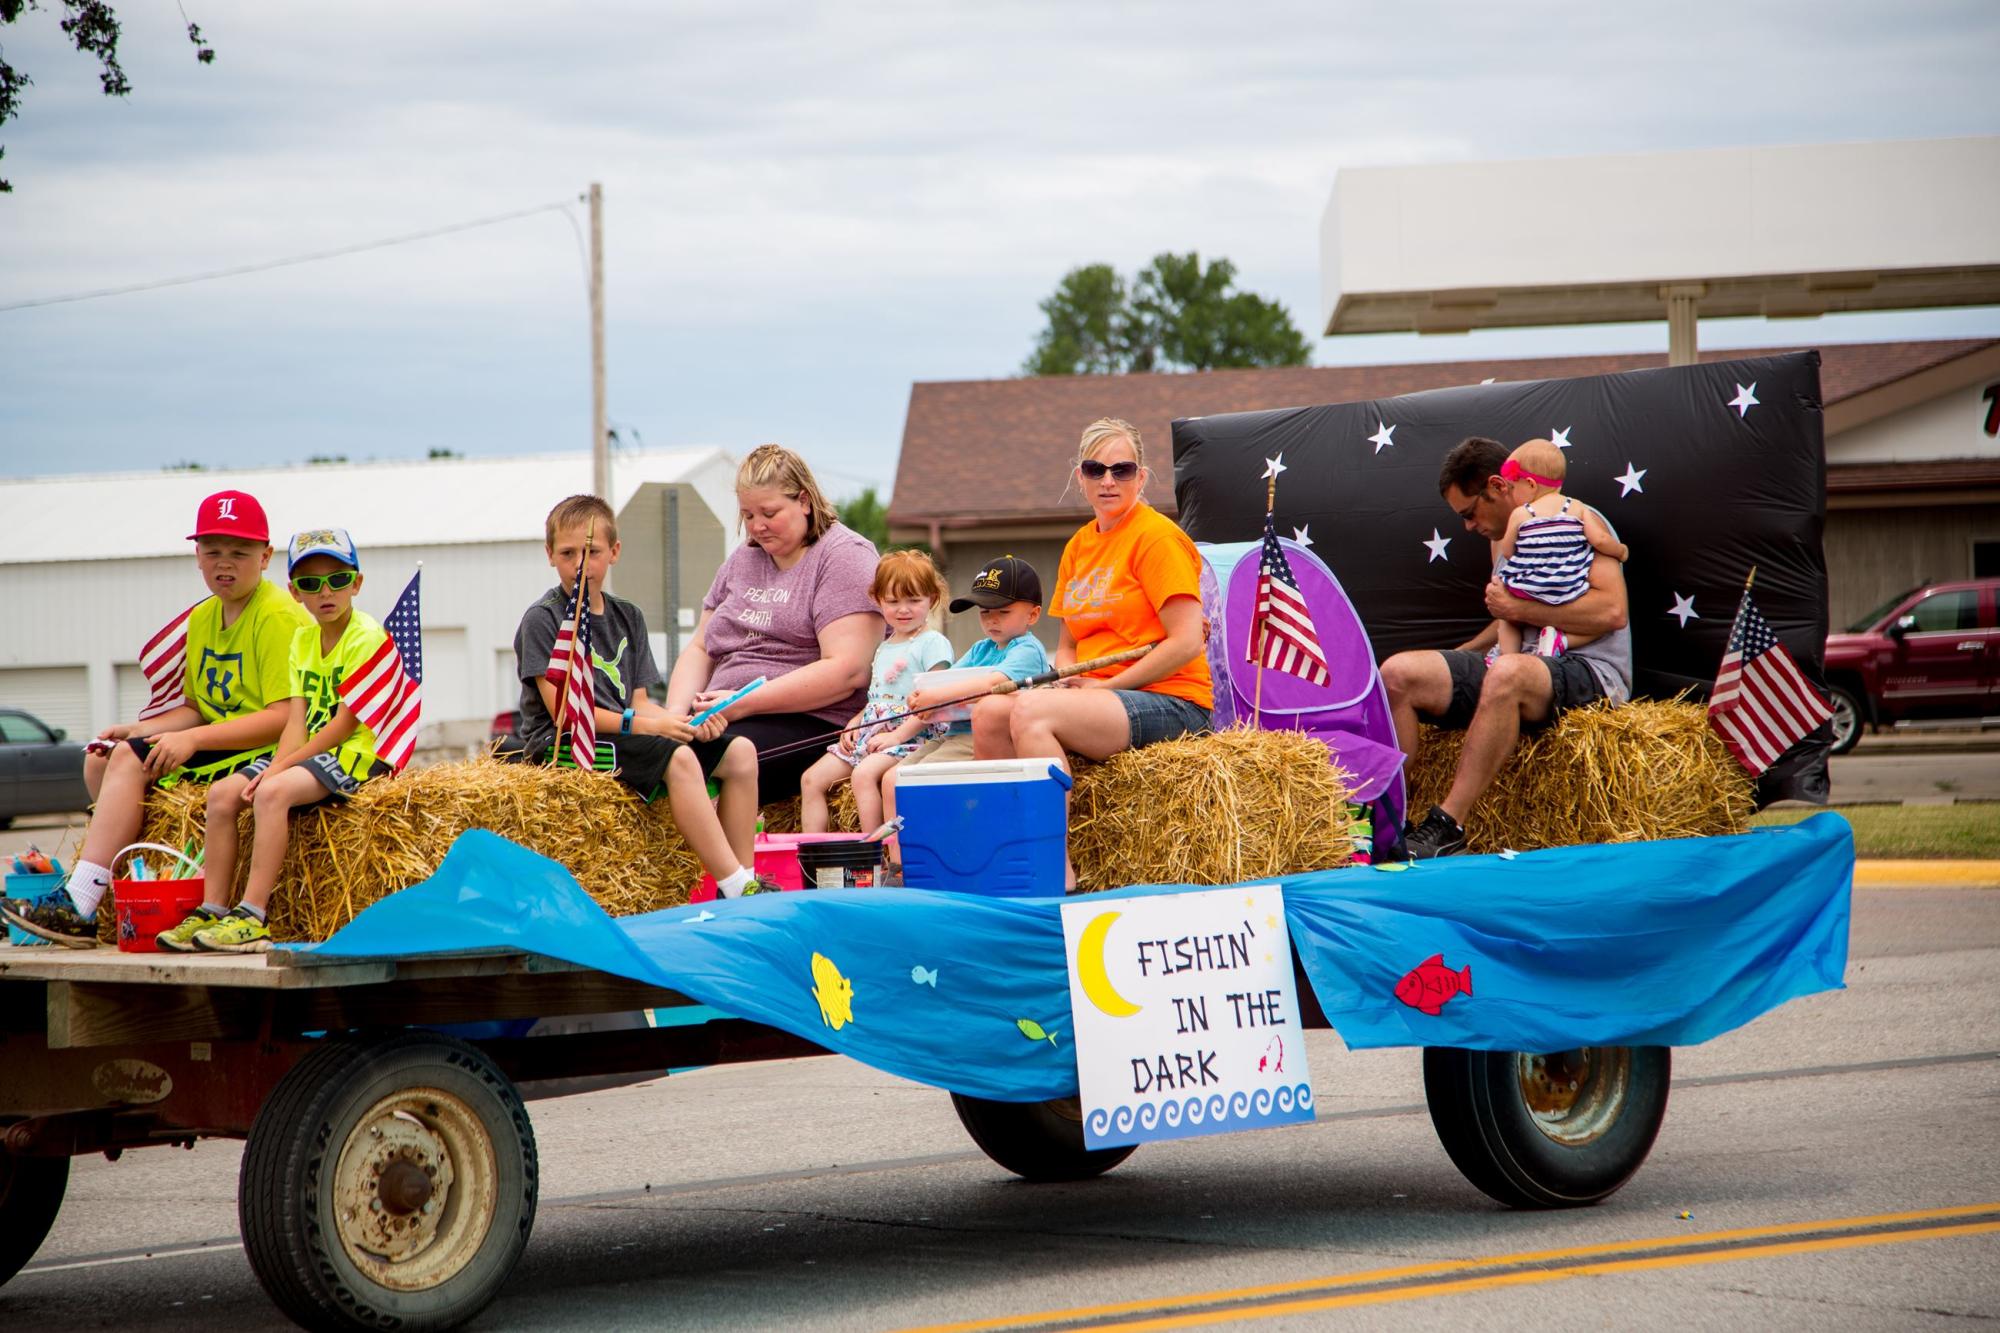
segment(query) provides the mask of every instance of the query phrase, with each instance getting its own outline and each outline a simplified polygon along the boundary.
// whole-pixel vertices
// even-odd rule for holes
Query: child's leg
[[[251,861],[242,903],[260,913],[266,912],[285,854],[289,833],[289,819],[292,809],[324,799],[330,793],[317,777],[306,767],[295,767],[261,779],[252,798],[254,825]]]
[[[84,758],[83,772],[87,793],[93,802],[97,799],[110,761],[110,755],[96,752],[87,752]],[[121,741],[115,749],[126,748]]]
[[[882,776],[879,783],[882,806],[882,818],[884,822],[896,818],[895,795],[897,774],[900,770],[900,765],[890,767]],[[902,860],[899,840],[893,835],[884,840],[885,852],[885,866],[900,872]],[[864,833],[873,831],[864,828]]]
[[[669,806],[682,835],[707,871],[719,881],[737,873],[742,866],[707,795],[707,784],[697,757],[690,747],[682,745],[675,749],[667,765],[666,778]]]
[[[250,780],[248,775],[235,774],[211,784],[208,793],[203,872],[204,876],[204,905],[220,911],[228,909],[239,848],[238,816],[247,804],[243,793]]]
[[[719,824],[740,868],[751,868],[754,864],[755,824],[759,812],[757,750],[748,737],[737,736],[726,748],[713,774],[721,790],[716,807]]]
[[[1521,626],[1513,622],[1502,620],[1498,626],[1498,651],[1502,654],[1517,654],[1522,651],[1523,633]]]
[[[897,757],[886,753],[869,754],[853,771],[853,790],[857,807],[860,831],[864,834],[871,833],[884,822],[884,776],[893,770],[898,761]]]
[[[829,752],[821,757],[801,776],[802,831],[809,833],[825,833],[829,827],[828,797],[831,791],[850,776],[852,769],[845,760]]]
[[[108,758],[79,857],[80,861],[106,865],[122,849],[136,840],[143,824],[143,806],[151,780],[145,771],[144,762],[127,744],[121,742]]]

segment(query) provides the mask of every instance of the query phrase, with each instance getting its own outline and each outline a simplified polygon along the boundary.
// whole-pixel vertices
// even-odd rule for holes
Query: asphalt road
[[[1597,1208],[1565,1213],[1509,1213],[1471,1189],[1443,1155],[1425,1113],[1415,1052],[1346,1053],[1329,1033],[1309,1042],[1320,1117],[1311,1125],[1145,1147],[1106,1178],[1078,1185],[1030,1186],[1011,1178],[971,1148],[942,1095],[835,1057],[710,1070],[533,1106],[544,1190],[535,1235],[515,1275],[478,1328],[896,1329],[985,1318],[1027,1328],[1180,1327],[1222,1323],[1265,1328],[1582,1327],[1944,1329],[2000,1315],[2000,891],[1867,889],[1858,893],[1847,990],[1797,1001],[1708,1045],[1678,1051],[1674,1100],[1652,1158],[1624,1190]],[[235,1240],[236,1144],[79,1160],[67,1206],[34,1264],[0,1292],[0,1328],[250,1329],[280,1326]]]

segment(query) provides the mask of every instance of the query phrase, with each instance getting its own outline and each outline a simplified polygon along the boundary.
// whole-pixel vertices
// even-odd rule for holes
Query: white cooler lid
[[[914,785],[940,785],[1013,782],[1060,781],[1067,785],[1067,775],[1051,760],[1045,757],[958,761],[899,765],[896,771],[895,780],[898,791]]]

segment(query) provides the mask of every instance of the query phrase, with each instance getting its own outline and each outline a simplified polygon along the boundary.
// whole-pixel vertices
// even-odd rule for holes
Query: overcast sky
[[[198,67],[173,4],[123,0],[128,99],[103,99],[92,63],[65,47],[53,8],[0,29],[5,60],[35,78],[20,118],[0,129],[13,195],[0,196],[0,304],[248,264],[573,199],[594,179],[605,185],[610,416],[645,445],[787,443],[803,450],[837,493],[891,481],[911,382],[1016,374],[1042,321],[1037,305],[1070,266],[1102,260],[1129,272],[1168,248],[1231,257],[1246,287],[1284,302],[1309,338],[1319,331],[1319,220],[1339,167],[2000,132],[2000,7],[1989,3],[1681,3],[1672,7],[1586,4],[922,3],[810,7],[741,3],[265,3],[183,0],[218,56]],[[395,248],[167,290],[0,313],[0,475],[299,461],[311,454],[406,457],[439,445],[479,456],[588,446],[588,323],[582,261],[571,221],[552,212]],[[1458,338],[1313,338],[1320,364],[1665,347],[1663,325],[1480,333]],[[1703,346],[2000,334],[2000,309],[1702,326]]]

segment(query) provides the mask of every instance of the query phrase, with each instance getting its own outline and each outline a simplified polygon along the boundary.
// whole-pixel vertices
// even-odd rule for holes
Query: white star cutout
[[[1261,479],[1275,479],[1279,474],[1288,469],[1282,463],[1282,452],[1277,457],[1266,459],[1267,467]]]
[[[1559,449],[1567,449],[1571,447],[1571,442],[1568,437],[1569,433],[1573,426],[1557,430],[1550,430],[1550,441]]]
[[[1421,543],[1430,551],[1426,564],[1447,558],[1445,549],[1451,539],[1442,537],[1434,526],[1432,539]]]
[[[1483,378],[1480,382],[1481,385],[1489,385],[1495,383],[1497,377],[1489,377]]]
[[[1726,404],[1738,410],[1740,420],[1746,416],[1749,408],[1760,404],[1754,393],[1756,385],[1754,381],[1748,386],[1737,384],[1737,396]]]
[[[1314,544],[1308,533],[1309,525],[1299,527],[1294,529],[1294,540],[1301,546],[1310,550]]]
[[[1643,493],[1642,479],[1647,473],[1648,469],[1637,469],[1635,465],[1629,461],[1626,473],[1614,478],[1622,487],[1620,498],[1624,498],[1634,492]]]
[[[1379,455],[1382,449],[1393,445],[1393,431],[1397,428],[1378,421],[1378,430],[1375,434],[1368,437],[1369,441],[1375,444],[1375,453]]]
[[[1675,591],[1673,606],[1667,614],[1678,618],[1681,628],[1685,629],[1686,624],[1689,619],[1701,618],[1693,607],[1693,599],[1692,595],[1684,597]]]

